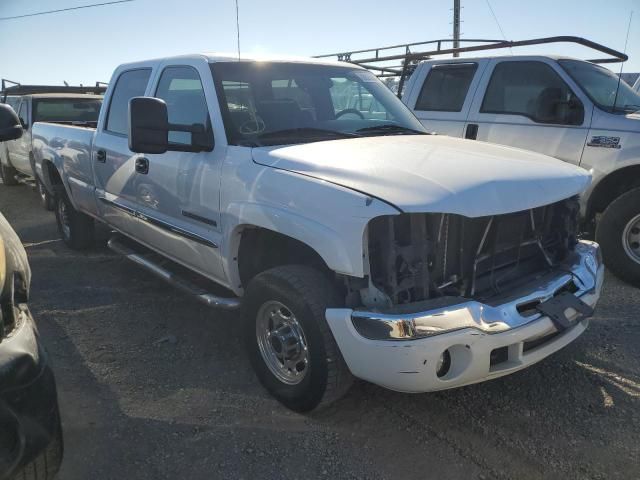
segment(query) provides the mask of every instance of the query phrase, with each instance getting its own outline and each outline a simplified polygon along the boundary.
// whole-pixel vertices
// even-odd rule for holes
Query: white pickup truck
[[[0,102],[4,100],[16,111],[23,127],[24,133],[19,139],[3,142],[0,146],[0,177],[5,185],[16,185],[19,181],[31,182],[35,179],[36,186],[43,206],[49,210],[53,209],[53,199],[38,180],[39,177],[34,174],[33,147],[40,140],[32,135],[32,125],[36,122],[50,122],[54,123],[95,126],[101,106],[102,96],[83,93],[84,89],[80,87],[36,87],[35,89],[19,85],[6,90],[16,94],[24,90],[29,94],[6,96],[0,95]],[[77,91],[73,93],[60,93],[66,90]],[[55,91],[43,93],[48,88]]]
[[[494,57],[427,60],[418,65],[408,81],[402,95],[403,102],[410,107],[430,132],[518,147],[552,156],[587,169],[593,176],[592,184],[583,195],[581,203],[584,227],[595,234],[596,241],[601,245],[605,263],[617,276],[640,287],[640,92],[640,80],[636,82],[635,91],[610,70],[594,63],[561,57],[545,56],[498,56]]]
[[[241,307],[248,352],[259,380],[277,399],[294,410],[307,411],[343,395],[355,376],[398,391],[421,392],[448,389],[499,377],[530,366],[573,341],[584,331],[600,294],[604,270],[596,243],[578,240],[578,194],[589,186],[590,175],[584,170],[549,157],[517,149],[428,134],[408,108],[369,71],[349,64],[291,59],[241,59],[202,54],[121,65],[113,74],[96,129],[36,123],[32,132],[42,140],[33,152],[44,185],[57,195],[56,216],[63,240],[74,249],[91,246],[94,218],[121,233],[108,242],[113,249],[209,305],[225,308]],[[360,91],[376,106],[373,114],[354,105],[352,93]]]

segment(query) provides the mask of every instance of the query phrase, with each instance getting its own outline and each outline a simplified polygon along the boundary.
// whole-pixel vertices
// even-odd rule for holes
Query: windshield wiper
[[[310,137],[315,138],[319,137],[346,138],[351,138],[361,136],[354,133],[343,132],[332,130],[308,127],[285,129],[262,133],[256,137],[260,140],[285,139],[298,139],[302,141],[308,140]]]
[[[428,133],[423,131],[413,129],[395,124],[382,124],[384,125],[379,125],[367,127],[356,130],[357,133],[367,133],[398,134],[411,134],[428,135]]]

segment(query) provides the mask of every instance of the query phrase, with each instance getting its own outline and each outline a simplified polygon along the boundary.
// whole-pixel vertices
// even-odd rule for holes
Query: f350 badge
[[[610,136],[593,136],[586,146],[595,147],[608,148],[621,149],[620,141],[620,137]]]

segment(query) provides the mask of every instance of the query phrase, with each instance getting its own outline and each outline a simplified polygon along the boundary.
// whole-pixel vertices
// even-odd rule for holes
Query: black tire
[[[243,308],[246,347],[254,370],[262,385],[279,401],[287,407],[298,412],[306,412],[318,407],[324,407],[344,395],[353,382],[353,377],[347,367],[325,319],[325,310],[329,307],[338,307],[342,304],[334,287],[326,276],[317,270],[300,264],[273,268],[261,273],[251,280],[246,291]],[[263,305],[273,301],[282,303],[294,316],[302,328],[308,349],[308,369],[299,384],[292,385],[285,383],[273,374],[259,348],[257,332],[258,313]]]
[[[0,161],[0,176],[4,185],[9,186],[14,186],[20,184],[16,179],[17,171],[13,167],[5,165]]]
[[[52,440],[43,452],[34,460],[17,473],[13,478],[16,480],[53,480],[60,468],[63,456],[63,437],[59,417],[56,421],[57,426]]]
[[[50,193],[48,191],[40,179],[36,176],[35,180],[36,184],[36,190],[39,196],[41,204],[45,210],[49,211],[53,211],[56,205],[55,201],[55,197]]]
[[[77,211],[73,207],[62,187],[56,192],[55,203],[55,211],[58,230],[63,241],[71,248],[77,250],[81,250],[86,249],[92,246],[94,242],[94,222],[92,218],[87,215]]]
[[[640,214],[640,188],[636,188],[623,194],[613,201],[606,209],[599,220],[596,229],[596,241],[601,245],[605,265],[619,278],[635,286],[640,288],[640,264],[638,260],[633,258],[625,249],[623,241],[625,229],[630,222]],[[635,250],[640,258],[640,248]]]

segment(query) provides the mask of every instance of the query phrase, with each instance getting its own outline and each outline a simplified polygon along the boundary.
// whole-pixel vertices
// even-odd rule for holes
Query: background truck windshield
[[[211,65],[213,75],[222,111],[229,143],[252,146],[286,144],[362,136],[401,134],[425,134],[424,129],[416,118],[393,93],[369,71],[346,67],[293,63],[229,62],[218,62]]]
[[[66,98],[59,98],[57,99],[34,99],[33,106],[33,112],[34,122],[97,122],[102,101],[96,98],[88,99]]]
[[[640,95],[632,90],[624,81],[618,81],[618,76],[610,70],[604,67],[587,62],[575,60],[559,60],[561,65],[574,80],[585,92],[596,105],[605,110],[611,112],[626,113],[640,111]],[[618,91],[616,99],[616,89]]]

